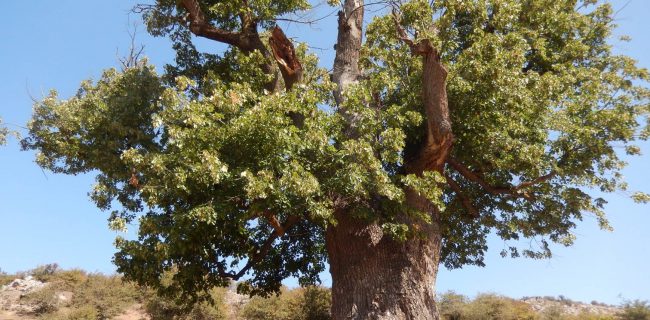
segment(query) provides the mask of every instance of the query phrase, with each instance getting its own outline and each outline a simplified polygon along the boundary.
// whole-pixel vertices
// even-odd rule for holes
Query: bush
[[[109,319],[117,315],[131,305],[140,301],[142,293],[134,284],[124,282],[120,276],[107,276],[100,274],[90,274],[85,281],[78,284],[74,293],[71,305],[76,308],[82,308],[93,307],[97,312],[97,320]]]
[[[22,297],[21,298],[21,302],[34,306],[33,313],[37,315],[41,315],[56,312],[61,305],[59,300],[56,294],[59,288],[53,285],[48,285],[39,290],[30,293]]]
[[[480,294],[468,305],[464,319],[473,320],[532,320],[536,319],[536,314],[529,305],[523,302],[495,294]]]
[[[152,320],[213,320],[226,319],[225,305],[223,303],[223,298],[225,289],[221,288],[215,288],[210,292],[210,296],[213,302],[202,302],[195,305],[189,309],[185,306],[181,304],[175,299],[158,295],[152,290],[148,291],[144,303],[145,310]]]
[[[53,275],[59,271],[59,267],[57,263],[50,263],[52,264],[41,265],[29,271],[28,272],[29,275],[42,282],[48,282]]]
[[[10,275],[5,272],[1,269],[0,270],[0,287],[8,284],[15,279],[15,275]]]
[[[471,301],[465,296],[451,292],[447,292],[439,296],[437,300],[437,304],[441,319],[448,320],[533,320],[538,319],[537,315],[531,307],[527,303],[502,296],[494,294],[479,294],[475,299]]]
[[[153,320],[213,320],[226,319],[226,307],[223,302],[226,288],[214,288],[205,296],[200,297],[208,300],[201,302],[189,306],[177,296],[173,296],[161,295],[157,292],[151,289],[145,290],[143,302],[145,311]],[[175,272],[171,271],[162,275],[161,283],[163,287],[170,285]],[[166,290],[160,290],[165,292]]]
[[[254,297],[242,308],[241,314],[244,319],[249,320],[327,320],[331,319],[330,311],[331,301],[331,293],[329,289],[315,286],[290,290],[283,288],[280,295],[266,298]]]
[[[93,320],[100,319],[100,316],[95,308],[89,305],[88,305],[67,311],[61,311],[51,315],[49,315],[43,319],[54,320]]]
[[[438,295],[436,303],[440,314],[441,318],[445,320],[462,320],[465,312],[465,309],[469,300],[466,296],[458,294],[452,291],[450,291],[445,293]]]
[[[81,270],[72,270],[60,271],[55,264],[38,267],[28,273],[38,279],[45,280],[47,284],[44,288],[21,297],[22,302],[34,306],[34,313],[45,319],[87,319],[98,320],[109,319],[117,315],[129,306],[141,300],[142,292],[135,285],[123,282],[121,276],[107,276],[100,274],[88,274]],[[67,292],[72,295],[71,300],[61,300],[58,295]]]
[[[298,308],[300,308],[298,312],[302,317],[293,319],[314,320],[326,320],[331,319],[330,309],[331,307],[331,290],[321,287],[312,286],[302,289],[302,299],[299,300]]]
[[[650,305],[648,301],[635,300],[633,301],[626,301],[623,305],[623,310],[618,314],[619,319],[624,320],[650,320]]]

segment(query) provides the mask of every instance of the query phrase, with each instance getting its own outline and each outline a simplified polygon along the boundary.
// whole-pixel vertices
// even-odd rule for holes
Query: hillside
[[[283,288],[281,295],[267,298],[251,298],[236,293],[236,286],[214,289],[210,294],[214,304],[204,302],[187,309],[176,304],[174,297],[159,297],[152,290],[123,282],[120,276],[89,273],[81,270],[59,270],[55,264],[40,267],[27,272],[11,275],[0,273],[0,320],[39,320],[43,319],[64,320],[108,319],[121,320],[179,320],[202,319],[278,320],[329,320],[330,291],[326,288],[318,287],[290,289]],[[632,320],[650,320],[650,304],[641,301],[627,302],[620,306],[608,305],[594,301],[588,304],[574,301],[565,297],[527,297],[515,299],[491,293],[479,294],[473,299],[451,292],[438,295],[438,305],[443,319],[452,320],[524,320],[605,320],[609,319]]]

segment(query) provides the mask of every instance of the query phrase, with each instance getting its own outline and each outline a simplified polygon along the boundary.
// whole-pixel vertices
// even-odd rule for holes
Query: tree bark
[[[336,103],[340,105],[343,98],[343,91],[351,84],[357,82],[360,75],[360,70],[358,64],[362,42],[362,29],[364,9],[364,0],[346,0],[343,5],[343,10],[339,12],[338,19],[338,27],[337,42],[335,47],[336,51],[332,76],[332,81],[338,85],[338,87],[334,94]]]
[[[411,320],[439,320],[435,302],[435,282],[439,264],[441,240],[440,230],[437,222],[429,224],[412,221],[412,225],[416,225],[422,236],[411,238],[403,242],[396,241],[390,236],[383,233],[380,226],[375,223],[369,224],[351,217],[348,212],[339,212],[336,217],[338,224],[327,229],[326,239],[332,282],[332,318],[339,320],[346,319]],[[413,191],[407,191],[407,202],[419,207],[424,203],[422,198]]]

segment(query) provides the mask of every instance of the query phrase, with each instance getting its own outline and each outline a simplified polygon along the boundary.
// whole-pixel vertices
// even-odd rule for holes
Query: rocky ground
[[[0,320],[35,320],[36,318],[32,316],[35,306],[28,303],[24,303],[20,298],[24,295],[37,291],[47,286],[47,284],[39,281],[29,276],[22,279],[16,279],[7,285],[0,287]],[[148,320],[149,318],[144,312],[141,305],[136,304],[126,309],[122,314],[115,317],[114,320]],[[72,299],[72,292],[65,291],[55,292],[55,298],[62,303]]]
[[[45,284],[30,277],[26,277],[25,279],[16,279],[7,285],[0,288],[0,319],[4,320],[23,319],[30,319],[32,318],[25,315],[33,310],[33,306],[26,305],[19,303],[20,297],[31,292],[44,288]]]
[[[557,309],[561,310],[563,314],[567,315],[576,316],[585,313],[590,313],[602,316],[610,316],[614,315],[620,311],[620,307],[595,302],[590,304],[573,301],[569,299],[566,299],[560,296],[560,298],[550,297],[526,297],[521,299],[521,301],[528,303],[534,311],[539,312],[549,309]]]
[[[7,285],[0,287],[0,320],[37,320],[33,315],[36,306],[31,305],[20,297],[45,288],[47,284],[28,276],[23,279],[15,279]],[[555,310],[567,315],[579,315],[585,313],[604,316],[611,316],[620,311],[620,307],[594,302],[589,304],[574,301],[561,297],[525,297],[520,300],[530,305],[533,310],[540,313],[550,310]],[[236,314],[249,301],[248,297],[236,293],[235,283],[225,292],[224,299],[227,316],[232,319],[237,318]],[[142,306],[137,304],[128,307],[120,314],[112,319],[117,320],[149,320],[148,316],[144,311]],[[73,293],[66,291],[56,291],[54,298],[63,305],[72,299]]]

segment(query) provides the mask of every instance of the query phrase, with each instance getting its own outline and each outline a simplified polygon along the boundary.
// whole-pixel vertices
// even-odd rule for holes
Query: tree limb
[[[224,30],[216,27],[207,22],[204,14],[197,0],[182,0],[180,3],[188,13],[189,17],[189,25],[190,31],[196,35],[235,46],[237,47],[241,47],[243,38],[241,33]]]
[[[422,98],[423,106],[426,117],[426,126],[423,141],[414,154],[407,155],[406,164],[407,172],[419,174],[425,171],[435,171],[442,172],[444,165],[452,146],[454,138],[452,133],[451,120],[449,114],[446,86],[447,71],[442,62],[438,51],[427,38],[416,42],[410,39],[400,24],[399,17],[396,11],[392,12],[399,38],[410,47],[412,55],[421,56],[423,61],[422,84]]]
[[[284,224],[280,225],[276,218],[277,227],[270,223],[274,227],[274,231],[264,243],[248,261],[246,265],[237,273],[227,272],[220,267],[219,268],[219,276],[226,278],[230,278],[233,280],[237,280],[246,274],[247,271],[258,263],[267,255],[276,239],[282,236],[297,223],[301,220],[301,217],[292,215],[287,218]]]
[[[302,66],[296,56],[294,47],[292,43],[285,35],[281,28],[276,26],[272,31],[269,41],[273,54],[273,56],[280,70],[284,80],[286,89],[288,92],[294,84],[299,82],[302,80],[303,72]]]
[[[553,170],[547,174],[536,178],[532,180],[520,183],[519,185],[512,186],[493,186],[488,183],[480,176],[472,171],[464,165],[457,161],[453,157],[448,157],[447,162],[450,166],[467,179],[478,184],[487,191],[495,195],[505,194],[510,195],[516,198],[523,198],[530,201],[534,201],[534,197],[524,190],[525,189],[534,185],[544,182],[553,178],[557,173]]]
[[[462,189],[455,180],[452,179],[450,175],[445,175],[447,182],[450,187],[456,194],[465,209],[472,217],[477,218],[479,217],[479,212],[474,206],[471,201],[471,199],[466,196],[462,191]]]

